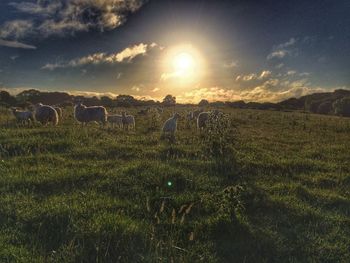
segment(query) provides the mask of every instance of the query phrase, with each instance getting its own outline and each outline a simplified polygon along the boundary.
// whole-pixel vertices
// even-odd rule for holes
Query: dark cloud
[[[26,15],[31,18],[23,20],[12,20],[4,23],[0,32],[0,37],[13,40],[23,39],[31,35],[42,36],[47,37],[53,35],[61,35],[72,34],[83,31],[96,30],[104,31],[113,29],[125,22],[127,15],[138,10],[145,2],[145,0],[73,0],[69,1],[65,0],[39,0],[36,2],[12,2],[8,4],[19,12]]]

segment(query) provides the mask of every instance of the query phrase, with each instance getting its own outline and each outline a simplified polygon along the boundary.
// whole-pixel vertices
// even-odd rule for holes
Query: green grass
[[[301,113],[224,109],[238,130],[235,141],[228,139],[222,143],[236,149],[230,158],[224,155],[214,158],[208,154],[208,147],[204,146],[205,137],[199,135],[194,126],[188,128],[183,118],[179,122],[176,142],[172,144],[160,139],[160,124],[170,116],[172,109],[167,110],[159,120],[136,117],[136,131],[121,131],[92,124],[83,128],[73,121],[70,109],[65,109],[65,120],[58,127],[18,126],[6,110],[0,111],[0,262],[251,262],[348,262],[350,255],[350,119]],[[183,117],[187,108],[178,108]],[[227,134],[235,132],[229,128]]]

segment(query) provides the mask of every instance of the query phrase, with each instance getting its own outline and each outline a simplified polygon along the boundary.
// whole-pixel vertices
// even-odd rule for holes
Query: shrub
[[[203,151],[206,156],[214,161],[214,168],[218,171],[225,174],[230,174],[235,167],[236,160],[235,155],[235,150],[233,147],[233,143],[235,142],[237,134],[237,130],[235,126],[231,123],[229,116],[221,112],[211,112],[209,116],[205,130],[203,144]]]

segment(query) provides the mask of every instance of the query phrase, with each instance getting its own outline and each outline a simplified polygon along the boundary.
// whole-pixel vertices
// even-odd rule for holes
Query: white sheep
[[[124,129],[129,129],[130,126],[133,129],[135,129],[135,119],[133,115],[126,115],[126,112],[122,112],[122,121]]]
[[[88,107],[82,104],[83,103],[79,103],[75,105],[74,110],[74,116],[77,121],[83,124],[87,124],[89,122],[98,122],[104,124],[106,123],[107,119],[107,111],[105,107],[101,106],[94,106]]]
[[[111,124],[113,128],[115,125],[119,128],[121,128],[123,126],[122,115],[114,114],[116,115],[107,115],[107,122]]]
[[[210,114],[214,114],[215,116],[219,114],[219,111],[217,110],[212,110],[214,111],[206,112],[202,112],[198,115],[197,120],[197,127],[198,129],[202,129],[206,127],[206,122],[208,121]]]
[[[171,134],[169,135],[174,136],[175,133],[177,128],[177,119],[181,116],[177,113],[175,113],[172,117],[165,121],[165,122],[162,129],[163,135],[167,134]]]
[[[45,125],[50,122],[52,122],[53,125],[57,125],[58,123],[58,115],[56,110],[52,107],[48,105],[43,105],[42,103],[38,103],[35,107],[35,119],[42,124]]]
[[[28,123],[29,124],[30,122],[34,122],[34,120],[33,113],[30,111],[25,111],[19,110],[15,108],[11,108],[11,109],[13,113],[16,118],[17,122],[21,123],[22,124]]]

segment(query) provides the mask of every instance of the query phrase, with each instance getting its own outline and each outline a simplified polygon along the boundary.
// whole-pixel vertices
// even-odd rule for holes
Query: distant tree
[[[241,101],[226,102],[224,103],[230,107],[237,108],[245,108],[246,104],[243,100],[239,100]]]
[[[224,107],[225,106],[225,102],[221,101],[217,101],[210,103],[211,106],[216,107]]]
[[[10,92],[4,91],[0,91],[0,103],[3,105],[8,107],[9,106],[14,106],[16,104],[16,100],[15,97],[12,96],[8,93]]]
[[[198,104],[199,107],[205,107],[209,106],[209,101],[205,99],[202,99]]]
[[[104,106],[108,107],[112,107],[114,102],[113,102],[112,98],[111,98],[107,96],[103,96],[99,99],[101,100],[101,104]]]
[[[169,94],[170,95],[166,95],[163,100],[163,102],[162,102],[164,106],[175,106],[176,104],[176,97],[173,96]]]
[[[333,108],[336,115],[345,116],[350,117],[350,97],[345,97],[340,99],[339,99],[334,102],[333,104]]]
[[[72,100],[72,96],[67,93],[63,92],[42,92],[38,90],[32,89],[28,90],[26,90],[18,94],[16,97],[19,102],[20,103],[29,102],[33,104],[39,103],[40,102],[45,104],[54,105],[58,105],[66,101],[70,101]]]
[[[126,107],[137,106],[138,104],[138,102],[133,96],[129,95],[118,95],[115,100],[117,106]]]
[[[37,103],[41,101],[39,101],[40,92],[39,90],[31,89],[20,92],[16,97],[19,102],[31,101],[29,102],[33,103]]]

